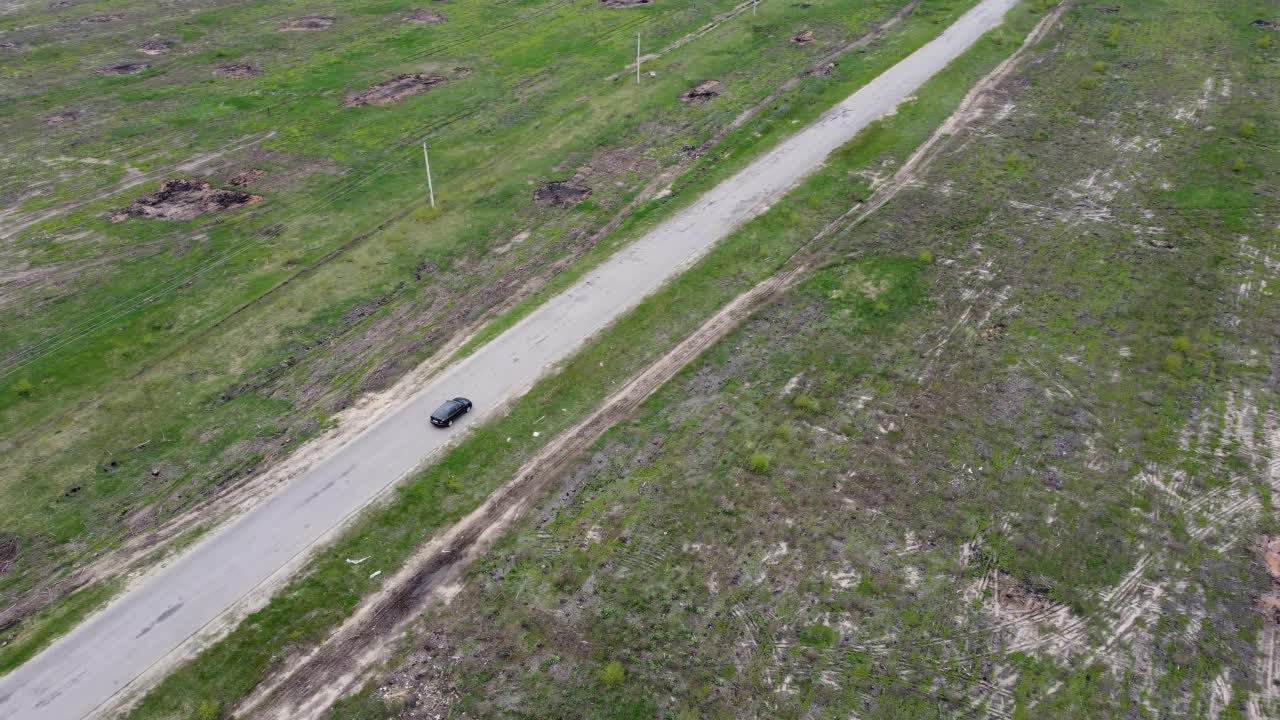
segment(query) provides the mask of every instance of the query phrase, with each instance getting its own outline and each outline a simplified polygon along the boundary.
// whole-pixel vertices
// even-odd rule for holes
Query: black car
[[[462,397],[457,397],[442,404],[433,412],[430,418],[431,423],[438,427],[449,427],[455,419],[469,412],[472,408],[472,401]]]

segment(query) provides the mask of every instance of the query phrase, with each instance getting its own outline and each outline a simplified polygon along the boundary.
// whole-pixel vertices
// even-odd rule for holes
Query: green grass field
[[[668,3],[614,10],[589,2],[439,3],[444,24],[405,23],[419,5],[395,2],[320,4],[230,2],[183,9],[117,1],[50,9],[32,6],[0,16],[5,102],[0,103],[6,170],[0,267],[6,286],[0,306],[0,430],[7,461],[0,473],[1,532],[19,549],[0,581],[0,590],[11,604],[133,537],[256,475],[325,427],[332,416],[366,392],[386,388],[457,334],[580,271],[935,34],[970,3],[929,1],[869,50],[840,62],[830,78],[810,78],[692,163],[667,196],[627,209],[652,179],[683,161],[685,146],[699,146],[815,59],[897,13],[904,1],[850,1],[762,5],[754,16],[728,3]],[[266,172],[244,188],[264,199],[255,205],[184,221],[111,217],[168,178],[198,178],[220,187],[250,169]],[[346,108],[347,97],[404,73],[433,73],[447,82],[394,105]],[[624,72],[638,31],[654,52],[719,18],[719,25],[676,50],[647,62],[639,87]],[[570,208],[538,206],[532,196],[542,181],[575,179],[593,188],[590,198]],[[720,79],[726,92],[704,105],[687,105],[678,97],[703,79]],[[429,139],[440,208],[427,207],[419,153]],[[304,16],[332,16],[333,24],[320,32],[280,32],[285,23]],[[151,64],[137,75],[105,76],[97,70],[129,61]],[[247,64],[260,73],[250,78],[217,77],[217,67]],[[169,43],[168,53],[147,56],[136,49],[149,40]],[[807,28],[819,39],[803,47],[787,40]],[[619,219],[623,228],[603,238],[596,231]]]
[[[951,112],[973,83],[1014,49],[1007,37],[990,38],[926,86],[915,100],[902,106],[893,118],[867,131],[779,204],[713,249],[707,258],[585,348],[559,372],[538,385],[502,418],[473,430],[459,446],[401,488],[387,508],[372,510],[263,610],[250,617],[226,639],[164,681],[137,709],[135,718],[181,717],[206,707],[228,712],[288,653],[312,647],[349,616],[359,602],[402,566],[408,556],[437,530],[465,515],[557,434],[577,422],[634,373],[653,361],[722,305],[778,270],[825,225],[868,193],[866,180],[849,181],[852,173],[873,173],[887,162],[902,161]],[[1012,33],[1027,32],[1045,6],[1024,7],[1013,18]],[[918,272],[919,261],[889,264],[892,272]],[[367,556],[373,559],[356,572],[345,558]],[[368,578],[373,569],[382,571],[381,579]]]

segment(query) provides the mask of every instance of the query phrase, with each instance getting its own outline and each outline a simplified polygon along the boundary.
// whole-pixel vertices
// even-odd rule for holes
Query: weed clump
[[[934,259],[932,254],[930,250],[925,250],[918,253],[917,259],[923,264],[932,264]]]
[[[793,403],[796,408],[811,413],[816,413],[820,408],[820,403],[814,397],[807,395],[801,395],[796,397]]]
[[[835,644],[836,638],[836,633],[829,625],[813,625],[801,629],[798,633],[798,638],[803,644],[820,649],[828,648]]]
[[[1168,353],[1161,359],[1161,366],[1164,371],[1172,376],[1180,373],[1184,366],[1184,360],[1183,355],[1176,353]]]
[[[1239,136],[1246,139],[1252,139],[1256,134],[1256,126],[1252,121],[1246,120],[1241,122],[1237,131]]]
[[[32,396],[34,392],[34,385],[29,379],[23,378],[14,383],[10,389],[19,397],[24,398],[28,398]]]
[[[620,686],[625,679],[625,670],[619,661],[610,661],[602,670],[600,674],[600,684],[607,689],[614,689]]]
[[[771,463],[771,459],[769,455],[761,451],[757,451],[752,453],[749,459],[748,464],[750,471],[756,474],[764,474],[769,471]]]
[[[1118,26],[1113,26],[1107,34],[1103,42],[1108,47],[1114,48],[1118,46],[1121,35],[1121,28]]]
[[[1232,166],[1232,171],[1238,174],[1244,172],[1247,168],[1245,161],[1241,158],[1237,158]]]

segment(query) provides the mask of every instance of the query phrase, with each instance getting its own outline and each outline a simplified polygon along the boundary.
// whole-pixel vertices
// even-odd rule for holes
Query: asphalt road
[[[941,35],[873,81],[816,121],[624,250],[499,337],[447,371],[376,425],[239,519],[210,536],[21,667],[0,680],[0,717],[24,720],[72,720],[107,711],[119,693],[199,631],[387,488],[423,463],[467,423],[483,421],[489,410],[524,393],[550,366],[568,357],[585,339],[619,317],[706,252],[716,242],[765,209],[867,125],[885,115],[998,23],[1018,0],[984,0]],[[448,431],[429,426],[428,414],[443,400],[462,394],[475,401],[476,410]]]

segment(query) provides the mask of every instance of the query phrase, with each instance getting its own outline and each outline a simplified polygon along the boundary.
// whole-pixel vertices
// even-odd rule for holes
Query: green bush
[[[11,388],[14,393],[20,397],[26,398],[31,396],[34,391],[34,386],[29,379],[24,378],[18,380]]]
[[[1182,371],[1184,364],[1184,359],[1181,354],[1173,353],[1166,354],[1161,362],[1162,369],[1167,373],[1172,374],[1177,374]]]
[[[1184,335],[1174,338],[1170,345],[1172,351],[1186,354],[1191,348],[1192,344],[1190,338]]]
[[[1099,73],[1104,73],[1107,67],[1106,62],[1098,61],[1093,64],[1092,68],[1094,72]]]
[[[195,715],[195,720],[220,720],[222,713],[220,705],[212,702],[205,702],[198,706]]]
[[[793,403],[796,408],[808,412],[817,412],[820,408],[820,403],[814,398],[808,395],[801,395],[796,397]]]
[[[1251,121],[1245,120],[1239,125],[1238,132],[1239,136],[1246,139],[1253,138],[1256,134],[1256,125]]]
[[[625,670],[619,661],[610,661],[602,670],[600,674],[600,681],[602,686],[609,689],[613,689],[621,686],[625,679]]]
[[[1232,171],[1237,174],[1243,172],[1248,168],[1245,162],[1241,157],[1235,160],[1232,166]]]
[[[763,474],[768,472],[771,464],[771,459],[769,455],[761,451],[757,451],[752,453],[749,459],[749,468],[751,472],[758,474]]]
[[[803,644],[822,649],[830,647],[835,644],[836,638],[836,633],[830,626],[824,625],[813,625],[801,629],[798,633],[798,637]]]
[[[1255,44],[1257,48],[1264,50],[1268,49],[1272,46],[1272,41],[1270,36],[1263,36],[1258,39]]]
[[[924,264],[933,264],[933,256],[930,250],[924,250],[919,253],[917,257],[920,262]]]
[[[1106,46],[1114,48],[1118,46],[1121,35],[1121,28],[1118,26],[1114,26],[1110,30],[1104,40]]]

